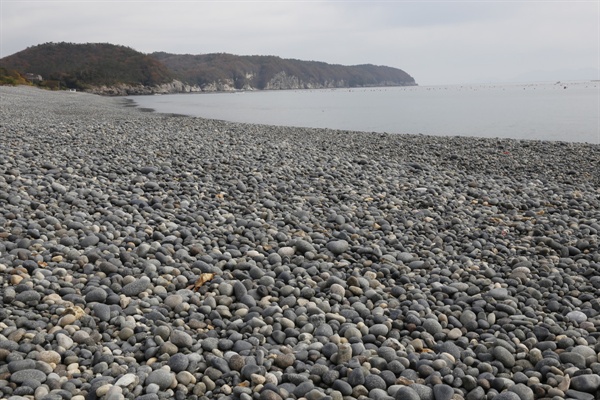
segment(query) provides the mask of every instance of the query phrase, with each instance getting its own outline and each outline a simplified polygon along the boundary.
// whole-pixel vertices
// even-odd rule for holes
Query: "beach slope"
[[[148,399],[475,399],[596,398],[600,385],[600,252],[600,146],[573,143],[381,134],[240,124],[144,112],[123,100],[80,93],[50,92],[24,87],[0,87],[0,398]]]

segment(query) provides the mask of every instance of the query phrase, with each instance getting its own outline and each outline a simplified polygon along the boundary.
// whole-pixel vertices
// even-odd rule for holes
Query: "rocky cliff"
[[[114,96],[140,95],[163,94],[185,93],[198,92],[204,91],[200,87],[189,85],[177,80],[171,81],[173,82],[149,86],[140,84],[136,85],[123,83],[112,85],[107,85],[91,86],[83,90],[86,92],[103,95]]]
[[[401,69],[370,64],[350,66],[335,65],[321,62],[279,58],[274,56],[239,56],[225,53],[198,55],[180,55],[164,53],[153,53],[152,56],[170,69],[181,81],[197,85],[204,90],[216,88],[220,90],[271,90],[349,87],[382,86],[407,86],[416,85],[415,80]]]
[[[74,44],[70,43],[47,43],[32,47],[7,57],[0,59],[0,67],[16,71],[23,74],[30,73],[43,76],[43,80],[34,84],[54,89],[71,88],[106,95],[123,95],[254,90],[271,90],[382,86],[405,86],[416,85],[415,80],[401,69],[367,64],[351,66],[334,65],[321,62],[284,59],[274,56],[240,56],[222,53],[198,55],[181,55],[162,53],[147,55],[126,47],[103,43]]]

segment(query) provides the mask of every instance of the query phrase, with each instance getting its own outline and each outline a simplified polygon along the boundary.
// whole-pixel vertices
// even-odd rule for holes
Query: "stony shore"
[[[285,399],[466,400],[600,399],[600,146],[571,143],[379,134],[238,124],[143,112],[118,99],[79,93],[49,92],[24,87],[0,89],[0,398],[19,399]]]

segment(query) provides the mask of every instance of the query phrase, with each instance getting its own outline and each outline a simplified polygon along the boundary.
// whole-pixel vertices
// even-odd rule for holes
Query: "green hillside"
[[[151,57],[127,47],[104,43],[72,44],[74,43],[48,43],[34,46],[0,60],[0,66],[25,73],[32,73],[41,75],[44,80],[52,80],[61,82],[65,87],[83,89],[89,86],[114,85],[120,83],[151,86],[172,81],[174,76],[163,64]]]
[[[274,56],[240,56],[223,53],[199,55],[180,55],[157,52],[151,55],[166,65],[174,74],[187,83],[201,86],[217,81],[232,81],[235,89],[241,89],[247,86],[258,89],[265,89],[270,81],[278,74],[284,72],[288,76],[293,76],[309,87],[341,87],[403,85],[414,85],[416,81],[409,75],[400,69],[382,66],[368,65],[346,66],[329,64],[322,62],[285,59]]]
[[[1,67],[0,68],[0,85],[27,85],[31,83],[20,73],[16,70],[11,70]]]
[[[40,75],[44,80],[33,82],[38,85],[53,88],[76,88],[107,94],[137,94],[157,92],[251,89],[292,89],[334,87],[391,86],[415,85],[414,79],[404,71],[390,67],[369,65],[346,66],[329,64],[322,62],[285,59],[274,56],[240,56],[228,54],[180,55],[159,52],[147,55],[127,47],[105,43],[76,44],[62,42],[37,45],[1,59],[0,84],[24,83],[23,77]],[[120,85],[130,86],[115,92],[109,89]],[[159,91],[158,85],[163,85]]]

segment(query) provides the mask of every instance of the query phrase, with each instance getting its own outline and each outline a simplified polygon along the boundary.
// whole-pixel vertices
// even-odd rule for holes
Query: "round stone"
[[[572,311],[568,313],[567,313],[566,317],[572,321],[578,324],[580,324],[586,321],[587,319],[587,315],[580,311]]]
[[[361,334],[360,330],[355,327],[350,327],[346,329],[344,333],[344,337],[347,339],[358,338],[358,339],[362,338],[362,334]]]
[[[188,367],[190,362],[188,357],[185,355],[181,353],[177,353],[173,355],[170,358],[168,363],[171,370],[172,371],[176,373],[186,370]]]
[[[170,387],[174,379],[174,375],[167,369],[162,368],[151,372],[148,376],[145,381],[146,385],[153,384],[157,384],[162,391]]]
[[[170,336],[170,342],[176,345],[177,347],[182,348],[188,348],[192,347],[193,343],[193,338],[186,332],[179,330],[173,330]]]
[[[385,390],[387,389],[387,385],[384,380],[379,376],[374,374],[370,374],[365,377],[364,382],[364,386],[369,390],[376,389],[376,388],[380,389]]]
[[[326,246],[328,250],[332,252],[336,256],[344,253],[348,250],[349,246],[348,242],[344,240],[334,240],[329,242],[328,242]]]
[[[377,337],[378,336],[387,336],[389,329],[385,324],[373,324],[369,329],[369,334],[371,334]]]
[[[274,364],[278,367],[282,369],[284,369],[293,365],[295,361],[295,358],[293,354],[282,354],[284,355],[280,355],[274,360]]]
[[[433,386],[433,392],[435,400],[450,400],[453,398],[454,394],[454,390],[451,386],[444,384],[438,384]]]
[[[94,302],[102,302],[106,301],[107,295],[107,294],[104,290],[100,288],[97,288],[92,290],[86,294],[85,299],[87,303]]]
[[[93,315],[95,316],[101,321],[107,322],[110,321],[111,315],[111,311],[109,306],[103,303],[97,303],[93,305],[92,310]]]
[[[519,396],[520,400],[533,400],[536,398],[532,389],[526,385],[522,383],[518,383],[518,384],[511,386],[508,390],[515,393]]]
[[[58,352],[51,350],[46,350],[38,352],[37,360],[42,361],[49,364],[59,364],[61,361],[61,356]]]
[[[415,390],[408,386],[401,386],[396,392],[394,396],[395,400],[421,400],[421,398],[417,392]]]
[[[432,335],[435,335],[442,332],[443,329],[440,323],[436,320],[429,318],[424,320],[422,325],[427,332]]]

